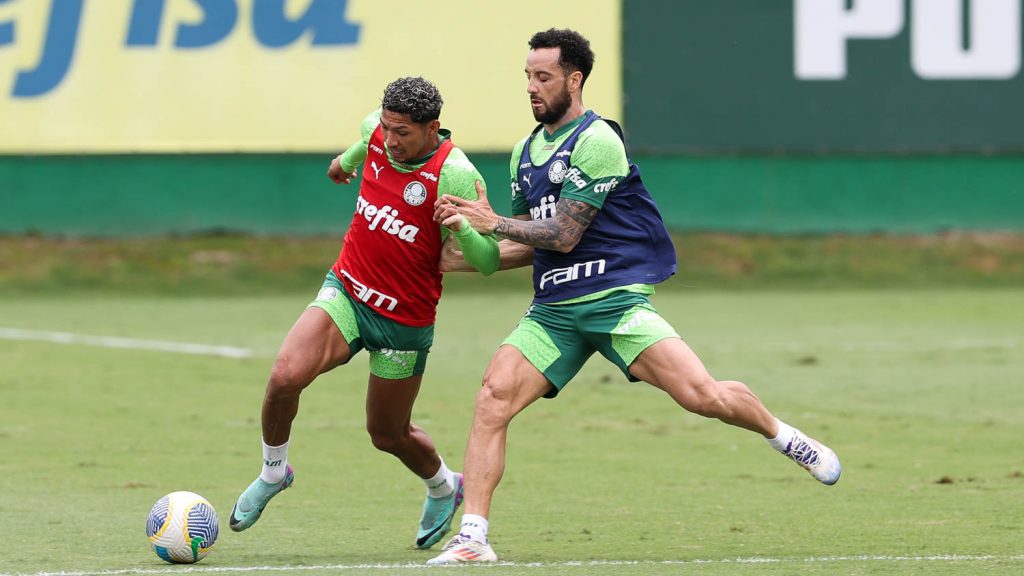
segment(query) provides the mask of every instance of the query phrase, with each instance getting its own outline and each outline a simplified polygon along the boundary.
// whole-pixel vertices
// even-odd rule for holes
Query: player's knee
[[[696,382],[689,383],[681,405],[688,410],[699,415],[711,418],[716,418],[725,414],[727,403],[725,398],[724,391],[717,381],[709,377]]]
[[[401,451],[405,441],[405,435],[389,430],[376,429],[369,425],[367,431],[370,437],[372,445],[378,450],[395,455]]]
[[[512,418],[512,387],[500,378],[496,378],[488,374],[484,376],[483,384],[476,397],[475,420],[480,424],[487,426],[505,426]]]
[[[311,381],[306,371],[298,368],[288,355],[281,354],[276,359],[268,381],[267,392],[270,397],[285,397],[298,395]]]

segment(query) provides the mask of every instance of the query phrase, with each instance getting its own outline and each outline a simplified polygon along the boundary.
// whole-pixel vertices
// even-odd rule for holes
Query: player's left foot
[[[833,485],[839,480],[842,469],[840,461],[834,452],[822,443],[806,435],[798,430],[795,430],[792,440],[782,453],[805,469],[819,481],[827,485]]]
[[[259,478],[252,482],[248,488],[240,495],[232,511],[229,522],[229,526],[233,531],[240,532],[252,526],[260,517],[265,507],[274,496],[291,486],[294,480],[294,473],[292,467],[288,465],[284,479],[280,482],[273,484],[266,482]]]
[[[423,507],[423,512],[415,543],[416,547],[422,549],[429,548],[439,541],[449,530],[457,509],[463,500],[463,475],[456,472],[454,480],[455,484],[453,492],[449,496],[438,498],[427,497]]]
[[[438,565],[483,562],[495,562],[498,558],[490,545],[472,539],[466,535],[459,533],[452,537],[445,545],[442,553],[434,558],[427,561],[427,565]]]

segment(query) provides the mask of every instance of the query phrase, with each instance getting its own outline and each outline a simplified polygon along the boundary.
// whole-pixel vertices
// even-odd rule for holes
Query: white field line
[[[252,350],[245,348],[222,346],[120,337],[100,336],[61,332],[30,330],[0,327],[0,339],[46,342],[64,344],[75,344],[124,349],[134,349],[200,355],[208,355],[232,358],[247,358],[253,356]]]
[[[472,565],[477,568],[490,568],[511,567],[544,570],[554,568],[574,567],[637,566],[676,566],[774,564],[804,564],[894,562],[916,563],[925,562],[956,562],[965,563],[987,561],[1012,562],[1024,562],[1024,555],[970,555],[949,554],[945,555],[916,556],[888,555],[864,555],[798,558],[778,558],[756,557],[725,559],[705,559],[650,561],[580,561],[523,563],[501,562]],[[168,566],[160,568],[142,568],[90,571],[63,571],[7,574],[0,572],[0,576],[104,576],[180,574],[210,574],[260,572],[287,572],[374,570],[394,571],[401,570],[444,569],[449,567],[433,567],[420,563],[390,564],[335,564],[331,565],[210,567],[202,566]]]
[[[778,342],[766,342],[743,346],[711,344],[708,348],[720,352],[728,353],[743,350],[769,350],[795,353],[828,350],[838,350],[844,352],[914,352],[988,350],[996,349],[1013,350],[1022,346],[1022,340],[1012,339],[959,339],[929,343],[918,343],[895,341],[875,341],[832,343]],[[255,355],[254,351],[248,348],[120,337],[100,336],[63,332],[31,330],[4,327],[0,327],[0,339],[86,345],[111,348],[145,350],[200,355],[208,355],[232,358],[249,358]]]

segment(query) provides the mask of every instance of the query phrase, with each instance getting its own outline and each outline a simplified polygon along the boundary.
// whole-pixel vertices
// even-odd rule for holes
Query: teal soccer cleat
[[[281,482],[274,484],[268,483],[259,478],[252,482],[249,486],[239,497],[232,511],[229,522],[229,526],[233,531],[240,532],[249,528],[258,520],[267,504],[275,495],[291,486],[294,480],[294,473],[292,467],[288,465],[285,477]]]
[[[420,526],[415,543],[416,547],[422,549],[429,548],[439,541],[449,530],[455,515],[455,512],[463,500],[463,474],[455,473],[455,488],[449,496],[438,498],[427,497],[424,504]]]

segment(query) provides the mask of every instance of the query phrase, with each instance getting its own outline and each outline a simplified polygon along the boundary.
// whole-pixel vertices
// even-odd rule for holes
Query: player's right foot
[[[840,461],[834,452],[823,444],[795,429],[792,440],[782,453],[808,471],[817,480],[827,485],[833,485],[839,480],[842,470]]]
[[[441,554],[427,561],[427,565],[438,565],[487,562],[495,562],[498,558],[489,544],[473,540],[469,536],[459,533],[452,537],[445,545]]]
[[[266,482],[259,478],[252,482],[249,486],[238,498],[230,516],[229,525],[233,531],[240,532],[250,527],[258,520],[269,501],[277,494],[291,486],[294,480],[293,468],[289,464],[284,478],[281,482],[272,484]]]

